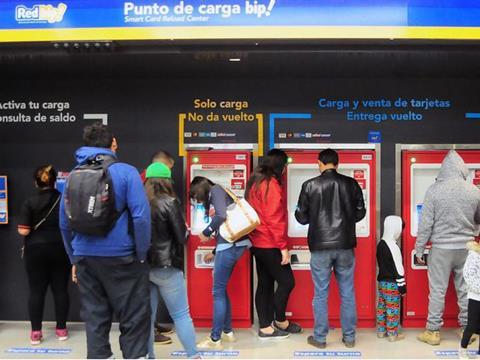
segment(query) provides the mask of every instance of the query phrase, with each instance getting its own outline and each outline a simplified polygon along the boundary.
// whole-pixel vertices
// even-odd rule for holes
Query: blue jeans
[[[311,253],[311,272],[314,285],[313,311],[314,315],[314,339],[320,342],[326,342],[326,338],[329,330],[328,315],[328,294],[332,269],[335,274],[340,293],[341,303],[341,322],[343,337],[344,341],[350,342],[355,340],[356,324],[357,320],[355,296],[354,285],[354,275],[355,261],[353,249],[335,249],[329,250],[315,251]]]
[[[170,316],[173,319],[178,337],[184,348],[188,357],[197,355],[195,331],[190,314],[184,277],[182,271],[173,267],[167,268],[152,268],[150,271],[150,288],[151,318],[150,338],[148,350],[149,352],[149,358],[155,358],[154,351],[154,327],[159,299],[160,295],[164,301]]]
[[[232,320],[231,305],[227,291],[227,286],[235,265],[247,248],[247,246],[234,246],[221,251],[217,251],[215,257],[213,275],[213,327],[211,333],[212,340],[216,341],[221,338],[222,331],[227,332],[227,333],[232,331]]]

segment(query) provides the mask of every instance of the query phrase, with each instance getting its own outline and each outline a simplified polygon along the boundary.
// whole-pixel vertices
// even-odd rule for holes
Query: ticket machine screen
[[[312,178],[319,176],[319,169],[317,164],[289,164],[287,178],[287,186],[288,226],[288,237],[306,237],[308,232],[308,225],[302,225],[297,222],[294,216],[302,186],[304,182]],[[367,237],[370,233],[370,220],[369,201],[370,185],[369,176],[370,168],[368,164],[345,164],[339,164],[338,173],[355,178],[359,184],[362,190],[367,211],[367,215],[361,221],[356,224],[356,234],[360,237]]]
[[[413,164],[411,167],[411,177],[412,181],[411,190],[411,219],[412,219],[410,228],[411,236],[416,237],[418,230],[418,226],[420,222],[422,212],[424,197],[430,185],[434,184],[438,175],[441,166],[440,162],[435,164]],[[480,164],[466,164],[469,172],[468,179],[466,180],[475,184],[476,175],[480,168]]]
[[[232,191],[237,197],[243,197],[244,195],[246,184],[246,166],[237,164],[227,165],[212,165],[199,164],[191,166],[191,178],[198,176],[206,177],[214,183]],[[191,209],[191,232],[193,235],[197,235],[204,230],[211,220],[211,218],[206,211],[203,204],[192,202]]]

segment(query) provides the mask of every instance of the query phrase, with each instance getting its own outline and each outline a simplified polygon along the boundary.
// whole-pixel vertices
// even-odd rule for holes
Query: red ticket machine
[[[186,256],[187,288],[191,315],[196,327],[211,327],[212,321],[213,300],[212,296],[213,276],[213,263],[205,263],[204,255],[211,252],[215,246],[214,239],[206,243],[201,243],[198,234],[205,229],[211,219],[205,215],[205,210],[202,205],[192,204],[188,197],[190,181],[196,176],[205,176],[215,183],[230,189],[239,197],[243,197],[247,180],[250,174],[252,161],[252,151],[227,151],[213,150],[199,151],[188,151],[186,155],[186,218],[191,230],[187,245]],[[236,265],[228,287],[228,291],[232,307],[232,321],[234,327],[250,327],[252,323],[251,292],[251,260],[250,253],[246,252]]]
[[[339,165],[338,172],[355,178],[361,187],[364,195],[367,212],[365,218],[357,224],[356,230],[358,239],[355,254],[356,258],[355,285],[359,327],[375,327],[376,276],[376,150],[338,150]],[[288,209],[288,236],[289,250],[291,254],[291,264],[295,277],[296,285],[290,297],[287,309],[287,317],[293,321],[300,323],[305,327],[313,327],[313,319],[312,302],[314,293],[310,270],[310,253],[308,249],[307,238],[308,226],[303,226],[297,222],[294,215],[303,182],[319,175],[318,158],[319,150],[287,151],[290,160],[284,184],[285,196]],[[340,326],[340,297],[337,285],[332,274],[329,296],[329,318],[331,326]]]
[[[405,274],[407,285],[407,293],[404,298],[403,311],[403,326],[408,327],[425,327],[428,311],[428,299],[429,289],[427,271],[427,267],[416,262],[415,245],[419,221],[420,221],[425,194],[429,186],[434,183],[448,150],[402,150],[401,156],[402,166],[402,197],[401,201],[402,209],[402,217],[405,222],[405,228],[403,234],[403,243],[402,247],[405,266]],[[457,315],[459,310],[456,301],[456,295],[453,284],[453,279],[451,279],[446,298],[444,314],[444,327],[458,327]],[[469,180],[480,187],[480,150],[456,150],[464,160],[469,170]],[[426,256],[428,265],[428,247],[427,245]]]

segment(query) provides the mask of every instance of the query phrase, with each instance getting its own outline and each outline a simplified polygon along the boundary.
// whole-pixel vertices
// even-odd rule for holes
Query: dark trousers
[[[30,290],[28,304],[31,326],[33,331],[38,331],[42,329],[42,323],[45,298],[49,285],[52,291],[55,305],[56,325],[57,329],[65,329],[69,308],[68,282],[70,277],[70,271],[71,267],[63,245],[60,243],[46,243],[26,246],[24,259],[27,273]]]
[[[77,274],[82,306],[81,313],[82,318],[85,322],[87,339],[87,358],[110,358],[112,354],[109,338],[112,320],[114,315],[118,318],[120,326],[120,346],[124,358],[133,359],[147,356],[150,330],[149,270],[148,265],[140,263],[134,255],[124,257],[84,257],[77,265]]]
[[[266,328],[275,320],[282,322],[286,320],[285,312],[289,296],[295,285],[293,273],[290,265],[281,265],[282,254],[278,248],[253,248],[252,251],[255,257],[258,280],[258,284],[255,296],[255,303],[259,320],[260,328]],[[275,292],[275,281],[278,285]]]
[[[473,334],[478,334],[480,331],[480,302],[472,299],[468,299],[468,324],[464,330],[463,335],[461,342],[461,347],[465,349],[467,348],[470,340]],[[478,354],[480,354],[480,342],[479,347]]]

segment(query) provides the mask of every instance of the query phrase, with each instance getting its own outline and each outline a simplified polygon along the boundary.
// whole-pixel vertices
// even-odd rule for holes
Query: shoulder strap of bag
[[[232,199],[237,205],[240,201],[236,195],[230,190],[224,187],[223,188],[225,191]]]
[[[48,212],[45,217],[38,222],[33,228],[34,231],[38,229],[46,220],[50,215],[59,202],[61,197],[61,195],[59,195],[56,200],[55,202]]]

